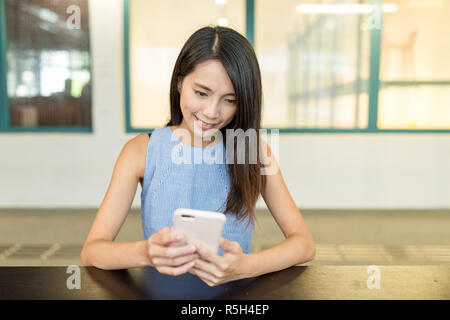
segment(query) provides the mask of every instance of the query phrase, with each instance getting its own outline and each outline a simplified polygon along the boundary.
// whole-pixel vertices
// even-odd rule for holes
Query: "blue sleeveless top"
[[[226,160],[226,153],[223,141],[203,148],[184,144],[169,126],[155,129],[151,134],[146,155],[146,163],[141,195],[141,207],[142,225],[145,239],[166,226],[173,226],[173,213],[178,208],[186,208],[213,211],[224,212],[226,206],[225,202],[230,188],[230,182]],[[239,243],[244,253],[250,253],[254,226],[254,221],[247,225],[248,217],[241,221],[237,219],[235,213],[226,213],[226,222],[223,230],[222,237]],[[223,255],[223,249],[219,248],[218,255]]]

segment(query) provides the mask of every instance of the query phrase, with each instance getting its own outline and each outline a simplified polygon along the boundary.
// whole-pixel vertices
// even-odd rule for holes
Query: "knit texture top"
[[[173,213],[178,208],[184,208],[223,212],[225,212],[226,200],[230,187],[230,181],[226,159],[226,153],[223,141],[204,147],[191,146],[183,143],[170,126],[155,129],[150,135],[147,149],[145,171],[141,194],[141,205],[142,225],[145,239],[149,238],[152,234],[167,226],[173,227]],[[250,253],[254,226],[253,221],[247,225],[248,217],[241,221],[238,220],[235,213],[226,213],[226,222],[223,230],[222,237],[239,243],[244,253]],[[223,249],[219,248],[219,255],[223,255]]]

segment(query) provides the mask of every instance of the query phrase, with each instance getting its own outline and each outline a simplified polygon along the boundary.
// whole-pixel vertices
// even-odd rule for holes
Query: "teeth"
[[[199,122],[200,120],[201,124],[203,124],[204,126],[211,127],[215,125],[216,124],[211,124],[204,122],[196,117]]]

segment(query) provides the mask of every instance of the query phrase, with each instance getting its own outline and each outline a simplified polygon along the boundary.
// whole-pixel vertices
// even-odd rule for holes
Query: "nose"
[[[203,120],[207,122],[208,122],[208,119],[211,122],[216,122],[220,115],[220,107],[218,102],[216,103],[211,103],[204,107],[203,112],[203,114],[206,119]]]

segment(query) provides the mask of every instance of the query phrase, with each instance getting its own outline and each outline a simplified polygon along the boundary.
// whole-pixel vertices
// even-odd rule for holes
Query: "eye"
[[[226,99],[226,101],[232,104],[236,104],[236,100],[228,99]]]
[[[203,97],[206,96],[207,96],[206,93],[199,91],[195,90],[195,93]]]

